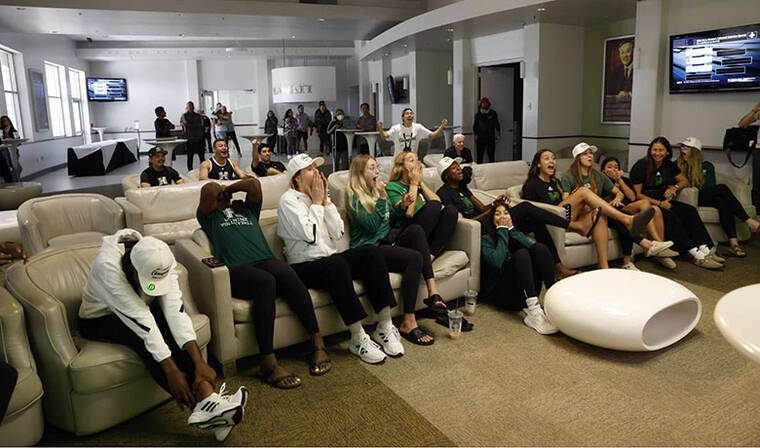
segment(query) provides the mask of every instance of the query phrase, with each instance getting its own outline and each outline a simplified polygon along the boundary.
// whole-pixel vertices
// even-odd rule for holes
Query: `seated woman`
[[[729,239],[730,246],[729,250],[734,256],[745,257],[746,253],[739,244],[737,237],[735,217],[746,223],[751,232],[755,233],[760,231],[760,222],[749,217],[742,205],[726,185],[716,183],[715,168],[711,162],[703,160],[702,145],[698,138],[690,137],[680,143],[681,148],[677,163],[679,168],[688,181],[690,186],[699,189],[699,206],[713,207],[717,209],[721,226]]]
[[[278,220],[277,234],[283,241],[283,252],[289,263],[307,287],[326,290],[329,294],[351,335],[349,350],[365,362],[375,364],[384,362],[387,354],[393,357],[403,356],[404,350],[398,330],[392,323],[390,309],[396,305],[384,255],[378,248],[372,245],[351,248],[343,252],[337,252],[336,241],[344,237],[344,223],[338,211],[327,195],[327,179],[317,168],[325,161],[319,157],[313,160],[306,154],[297,154],[287,164],[287,173],[292,187],[280,197],[278,208]],[[372,336],[380,345],[370,339],[362,327],[362,321],[367,315],[353,287],[353,279],[361,280],[378,318],[377,327]]]
[[[376,160],[368,155],[359,155],[352,160],[347,190],[348,200],[347,210],[350,226],[350,244],[351,248],[369,245],[376,246],[385,258],[389,271],[402,273],[401,291],[403,299],[404,316],[399,328],[401,335],[410,342],[420,345],[431,345],[434,341],[433,337],[418,327],[415,314],[420,275],[425,279],[429,297],[426,302],[439,302],[443,301],[437,289],[430,257],[430,252],[423,228],[416,224],[407,225],[402,231],[391,231],[390,226],[388,200],[384,182],[377,180],[379,173]]]
[[[571,192],[564,191],[559,181],[555,176],[556,168],[556,161],[554,153],[548,149],[542,149],[536,153],[532,161],[522,192],[523,199],[546,203],[563,207],[566,212],[566,218],[572,223],[568,229],[587,237],[591,236],[596,245],[599,268],[605,269],[609,268],[608,259],[608,243],[609,237],[607,223],[607,216],[621,221],[631,234],[637,234],[641,232],[652,218],[654,211],[650,207],[633,216],[627,215],[613,207],[591,190],[584,186],[577,188]],[[591,230],[585,233],[578,232],[575,223],[589,218],[588,214],[595,214]]]
[[[261,186],[258,179],[250,178],[227,186],[211,181],[202,187],[197,219],[213,245],[214,255],[228,267],[232,295],[237,298],[251,301],[254,325],[261,355],[260,369],[263,378],[274,387],[286,389],[300,386],[301,379],[278,365],[274,352],[275,299],[279,293],[294,312],[310,335],[313,347],[310,369],[311,375],[324,375],[331,367],[315,315],[311,298],[306,288],[288,264],[275,258],[264,237],[258,221],[262,202]],[[231,201],[232,194],[239,191],[247,192],[245,201]]]
[[[554,334],[559,330],[551,323],[539,304],[538,297],[542,282],[548,290],[554,283],[554,273],[553,262],[549,249],[542,243],[533,243],[522,233],[514,228],[510,213],[510,206],[505,201],[497,201],[489,212],[488,217],[483,223],[481,240],[482,262],[481,296],[493,300],[512,310],[523,310],[526,314],[523,323],[542,334]]]
[[[494,204],[498,201],[510,202],[507,195],[500,196],[488,205],[483,204],[468,188],[463,170],[460,165],[462,158],[452,159],[444,156],[438,164],[438,170],[444,183],[436,193],[444,205],[454,205],[464,217],[481,221],[487,218]],[[570,221],[553,213],[535,206],[528,201],[524,201],[510,208],[511,217],[516,229],[526,234],[533,233],[537,242],[544,244],[548,247],[552,255],[556,278],[561,279],[581,272],[569,269],[561,262],[556,247],[546,226],[551,225],[562,228],[567,230],[571,225]],[[580,233],[585,234],[591,229],[591,219],[574,223]]]
[[[721,269],[725,260],[711,252],[713,243],[695,207],[674,200],[678,191],[688,186],[688,181],[676,164],[670,160],[673,152],[670,143],[665,137],[657,137],[650,143],[645,157],[636,162],[630,171],[631,177],[637,199],[645,199],[652,205],[658,206],[662,210],[666,238],[674,242],[674,250],[682,254],[688,253],[692,258],[694,264],[705,269]]]
[[[617,187],[611,180],[593,167],[595,153],[597,148],[584,143],[579,143],[572,151],[574,159],[567,172],[561,177],[561,185],[564,191],[570,191],[582,186],[588,188],[602,198],[611,197],[610,204],[618,209],[622,207],[625,196],[622,190]],[[608,218],[608,225],[617,231],[621,244],[624,260],[622,269],[633,270],[639,270],[632,262],[632,256],[633,242],[637,243],[645,249],[647,255],[654,255],[672,246],[673,242],[653,242],[637,234],[633,234],[619,221],[613,218]],[[653,222],[649,221],[648,226]]]

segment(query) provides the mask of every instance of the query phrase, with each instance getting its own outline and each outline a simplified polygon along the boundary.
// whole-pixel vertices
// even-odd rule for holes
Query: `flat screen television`
[[[95,78],[88,77],[86,81],[87,83],[87,87],[88,99],[91,101],[128,101],[126,79],[122,78]]]
[[[670,93],[709,92],[745,90],[760,90],[760,24],[756,24],[671,36],[670,40]]]

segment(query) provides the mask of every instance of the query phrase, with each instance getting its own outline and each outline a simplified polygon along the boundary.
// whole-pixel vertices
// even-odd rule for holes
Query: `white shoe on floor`
[[[560,330],[550,322],[540,305],[536,304],[522,310],[527,314],[524,319],[524,323],[531,328],[532,328],[541,334],[545,335],[557,333]]]
[[[627,263],[621,266],[621,269],[628,270],[636,271],[640,271],[635,265],[633,262],[629,262],[631,263]]]
[[[248,390],[244,387],[240,387],[237,392],[228,399],[233,402],[239,402],[241,406],[243,413],[242,411],[241,421],[244,416],[245,412],[245,406],[247,401],[248,395]],[[227,425],[214,428],[215,436],[216,440],[222,442],[227,438],[231,431],[234,427],[234,425]],[[220,393],[222,392],[226,386],[225,382],[220,389]]]
[[[660,253],[670,248],[674,243],[671,241],[666,241],[662,242],[658,241],[652,241],[650,248],[646,250],[645,255],[646,257],[659,256]]]
[[[351,353],[359,357],[361,360],[370,364],[379,364],[384,362],[387,356],[386,355],[378,344],[371,340],[369,335],[363,333],[361,337],[355,338],[353,336],[349,342],[349,349]]]
[[[230,431],[223,430],[227,427],[232,427],[241,421],[244,413],[243,408],[247,399],[248,390],[243,386],[232,396],[224,394],[227,384],[223,384],[220,389],[219,393],[213,393],[201,401],[197,403],[188,419],[188,424],[201,429],[220,429],[223,431],[216,431],[217,440],[221,434],[225,439]]]
[[[664,267],[671,270],[675,270],[677,267],[675,261],[668,257],[655,257],[655,260],[659,263]]]
[[[383,328],[381,329],[379,323],[372,335],[373,340],[380,344],[383,350],[388,356],[394,357],[400,357],[404,355],[404,348],[401,342],[401,338],[398,330],[392,323],[388,329]]]

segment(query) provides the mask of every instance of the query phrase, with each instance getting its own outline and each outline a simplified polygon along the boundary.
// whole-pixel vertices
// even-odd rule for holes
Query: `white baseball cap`
[[[689,137],[680,142],[680,145],[691,147],[701,151],[702,149],[702,144],[700,140],[694,137]]]
[[[578,144],[573,148],[572,153],[573,158],[577,157],[578,155],[582,154],[589,149],[591,149],[593,153],[597,152],[598,148],[594,145],[590,145],[584,142],[582,142]]]
[[[171,288],[171,278],[169,274],[176,265],[174,257],[168,245],[162,241],[153,237],[148,236],[140,239],[131,250],[130,257],[132,264],[137,272],[140,285],[144,293],[150,296],[159,296],[167,294]]]
[[[460,157],[452,158],[448,157],[444,157],[437,163],[437,169],[440,176],[454,163],[462,164],[463,159]]]
[[[321,157],[317,157],[313,159],[307,155],[309,154],[302,153],[295,156],[289,161],[286,169],[287,171],[289,181],[301,170],[308,167],[313,163],[318,167],[324,164],[324,159]]]

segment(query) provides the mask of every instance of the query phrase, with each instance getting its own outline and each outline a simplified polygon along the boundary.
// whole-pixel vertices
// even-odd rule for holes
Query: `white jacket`
[[[337,252],[336,241],[341,239],[344,234],[344,223],[335,205],[331,203],[327,206],[313,204],[310,197],[306,194],[291,188],[281,196],[278,205],[278,215],[279,219],[277,233],[284,243],[283,252],[289,263],[294,264],[311,261],[329,256]]]
[[[79,318],[96,318],[114,313],[124,324],[144,340],[146,348],[158,363],[171,356],[171,351],[162,336],[148,305],[154,300],[158,300],[173,337],[178,346],[182,348],[187,342],[197,340],[190,317],[185,313],[178,281],[178,275],[173,266],[169,275],[172,280],[172,287],[170,292],[164,296],[152,297],[142,293],[139,295],[134,291],[121,267],[121,259],[125,252],[124,245],[117,242],[120,236],[127,234],[135,234],[142,238],[139,233],[131,229],[123,229],[110,236],[104,237],[101,249],[93,264],[83,294],[83,298],[79,311]]]

